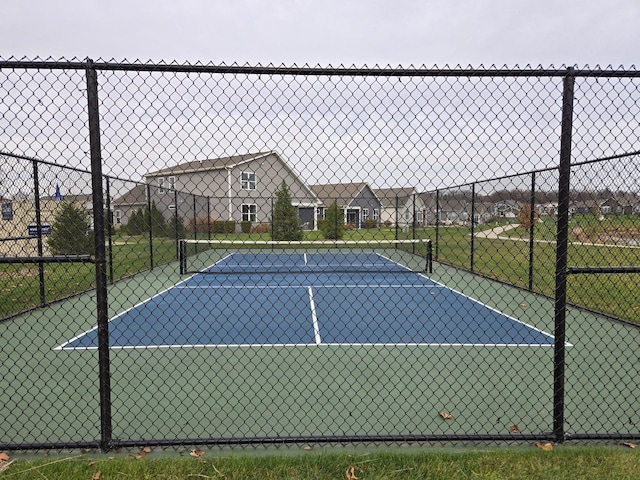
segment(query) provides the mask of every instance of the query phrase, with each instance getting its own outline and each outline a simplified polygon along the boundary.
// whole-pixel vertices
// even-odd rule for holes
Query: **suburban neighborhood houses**
[[[187,224],[197,218],[232,221],[238,224],[264,225],[270,223],[275,192],[284,181],[290,191],[293,205],[298,212],[303,229],[316,230],[329,205],[337,204],[342,211],[344,223],[356,229],[377,226],[417,227],[438,224],[443,226],[454,225],[484,224],[495,219],[516,219],[525,204],[522,193],[500,192],[500,199],[478,197],[472,202],[470,191],[456,190],[424,193],[411,186],[373,189],[368,182],[347,182],[328,184],[311,184],[295,172],[277,151],[267,151],[227,157],[192,161],[150,172],[144,176],[145,181],[111,201],[115,228],[126,224],[134,212],[152,204],[167,218],[176,215]],[[573,199],[569,210],[573,214],[585,213],[610,214],[640,214],[640,199],[634,195],[613,195],[599,202],[593,198],[588,202]],[[558,207],[557,202],[547,201],[535,204],[535,214],[540,215],[556,215]]]
[[[264,151],[220,158],[191,161],[145,173],[143,183],[127,182],[128,186],[111,193],[109,206],[114,227],[118,229],[128,224],[134,214],[152,207],[161,213],[165,220],[180,219],[188,230],[193,231],[200,221],[229,221],[236,232],[244,228],[269,227],[276,193],[284,181],[290,191],[292,204],[297,209],[302,229],[317,230],[329,206],[337,204],[342,212],[343,223],[354,229],[390,226],[402,228],[433,226],[461,226],[482,225],[500,219],[516,222],[521,211],[530,201],[528,192],[519,190],[502,190],[486,195],[474,195],[470,189],[453,188],[422,192],[413,186],[374,188],[368,181],[315,184],[300,176],[277,151]],[[6,239],[20,239],[20,249],[25,254],[31,254],[37,248],[36,204],[32,198],[3,198],[0,237]],[[640,215],[640,195],[605,190],[597,192],[571,192],[569,211],[571,215]],[[46,235],[61,202],[72,202],[86,211],[91,222],[92,212],[91,194],[63,194],[57,191],[55,195],[41,197],[39,202],[42,233]],[[553,193],[538,192],[533,211],[538,217],[558,215],[558,203]],[[4,249],[9,248],[5,241]]]

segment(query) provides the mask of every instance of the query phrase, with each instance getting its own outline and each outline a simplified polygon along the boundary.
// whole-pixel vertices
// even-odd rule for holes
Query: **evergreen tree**
[[[291,194],[284,180],[280,187],[275,193],[277,198],[272,216],[272,239],[279,241],[299,241],[303,239],[303,232],[300,223],[299,217],[295,207],[291,204]]]
[[[322,224],[321,229],[323,236],[327,239],[335,240],[342,239],[345,231],[344,223],[342,215],[342,211],[338,205],[334,203],[335,204],[329,206],[326,211],[325,218]]]
[[[140,235],[147,231],[148,231],[148,225],[146,221],[142,209],[137,209],[130,217],[125,227],[126,232],[130,235]]]
[[[172,215],[167,223],[166,228],[167,232],[167,236],[172,239],[181,239],[186,238],[187,231],[184,223],[183,219],[176,215]]]
[[[56,215],[49,234],[47,238],[47,242],[53,255],[86,255],[94,253],[94,243],[93,234],[90,230],[90,224],[87,212],[81,207],[69,202],[64,202]]]
[[[154,237],[162,237],[167,236],[167,227],[165,219],[161,212],[157,208],[154,201],[151,206],[150,212],[148,206],[145,212],[146,227],[146,231],[148,231],[148,226],[150,223],[152,229],[152,233]],[[171,232],[168,233],[171,235]]]

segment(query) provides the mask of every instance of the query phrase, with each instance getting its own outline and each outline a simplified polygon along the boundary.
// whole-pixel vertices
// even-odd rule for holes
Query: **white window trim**
[[[253,223],[257,221],[257,204],[241,204],[241,221],[249,221]],[[245,206],[247,211],[245,213]]]
[[[244,171],[241,174],[241,186],[242,190],[256,190],[256,182],[257,184],[256,176],[256,172]],[[246,174],[246,180],[244,179]]]

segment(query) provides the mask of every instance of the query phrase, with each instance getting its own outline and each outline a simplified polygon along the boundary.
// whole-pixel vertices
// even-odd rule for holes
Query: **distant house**
[[[320,202],[318,209],[318,218],[321,219],[325,218],[326,210],[330,205],[336,204],[342,209],[344,222],[352,225],[356,228],[361,228],[369,218],[377,223],[380,219],[381,202],[367,183],[341,183],[335,184],[311,185],[311,189]]]
[[[51,228],[62,205],[69,202],[86,213],[91,227],[93,226],[93,203],[91,194],[67,194],[63,196],[59,195],[47,196],[39,198],[39,211],[36,213],[36,202],[32,199],[14,199],[2,198],[1,202],[2,212],[2,217],[0,221],[0,238],[5,239],[0,244],[0,256],[33,256],[38,255],[38,229],[37,218],[40,217],[40,233],[45,240]],[[42,244],[44,255],[50,254],[46,240]]]
[[[519,203],[513,200],[506,199],[495,203],[494,206],[494,216],[502,218],[517,218],[518,215],[521,209],[521,207]]]
[[[583,201],[579,202],[574,202],[570,205],[569,210],[570,215],[582,215],[595,214],[598,212],[599,208],[595,202],[586,202]]]
[[[115,229],[119,229],[122,225],[126,225],[133,214],[137,211],[145,208],[147,205],[147,185],[143,184],[139,184],[134,187],[121,196],[114,199],[111,203],[113,214],[113,223]]]
[[[629,215],[633,213],[634,207],[638,200],[636,196],[631,194],[624,195],[623,193],[609,198],[599,204],[599,209],[601,214]]]
[[[462,225],[467,224],[470,220],[471,203],[464,199],[457,197],[446,197],[438,201],[438,223],[445,225]]]
[[[380,224],[396,225],[400,227],[419,226],[423,226],[426,212],[426,207],[422,198],[413,187],[405,187],[401,188],[395,188],[375,189],[374,192],[381,204]]]
[[[285,181],[292,197],[292,203],[297,209],[303,226],[312,229],[316,227],[318,198],[276,151],[269,151],[227,157],[192,161],[146,173],[145,179],[149,188],[138,186],[112,203],[115,209],[120,209],[123,223],[126,218],[125,211],[130,212],[141,200],[146,201],[147,190],[151,201],[166,218],[176,213],[187,224],[191,218],[210,218],[214,220],[232,220],[237,222],[266,223],[270,222],[276,192]]]

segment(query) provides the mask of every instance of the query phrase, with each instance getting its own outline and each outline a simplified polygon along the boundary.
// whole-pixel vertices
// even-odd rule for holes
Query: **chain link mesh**
[[[576,69],[520,70],[321,69],[0,59],[0,151],[2,219],[0,223],[0,448],[113,447],[130,445],[298,443],[311,442],[504,441],[639,438],[640,419],[636,400],[640,363],[640,196],[638,72]],[[571,156],[569,203],[563,206],[560,180],[563,79],[574,78]],[[98,98],[99,129],[92,131],[87,96],[94,87]],[[102,195],[96,195],[92,154],[101,159]],[[567,252],[558,249],[564,213],[568,214]],[[208,275],[185,273],[182,262],[192,261]],[[97,86],[87,81],[87,71],[97,71]],[[334,263],[341,272],[314,269]],[[566,342],[556,340],[566,326]]]

